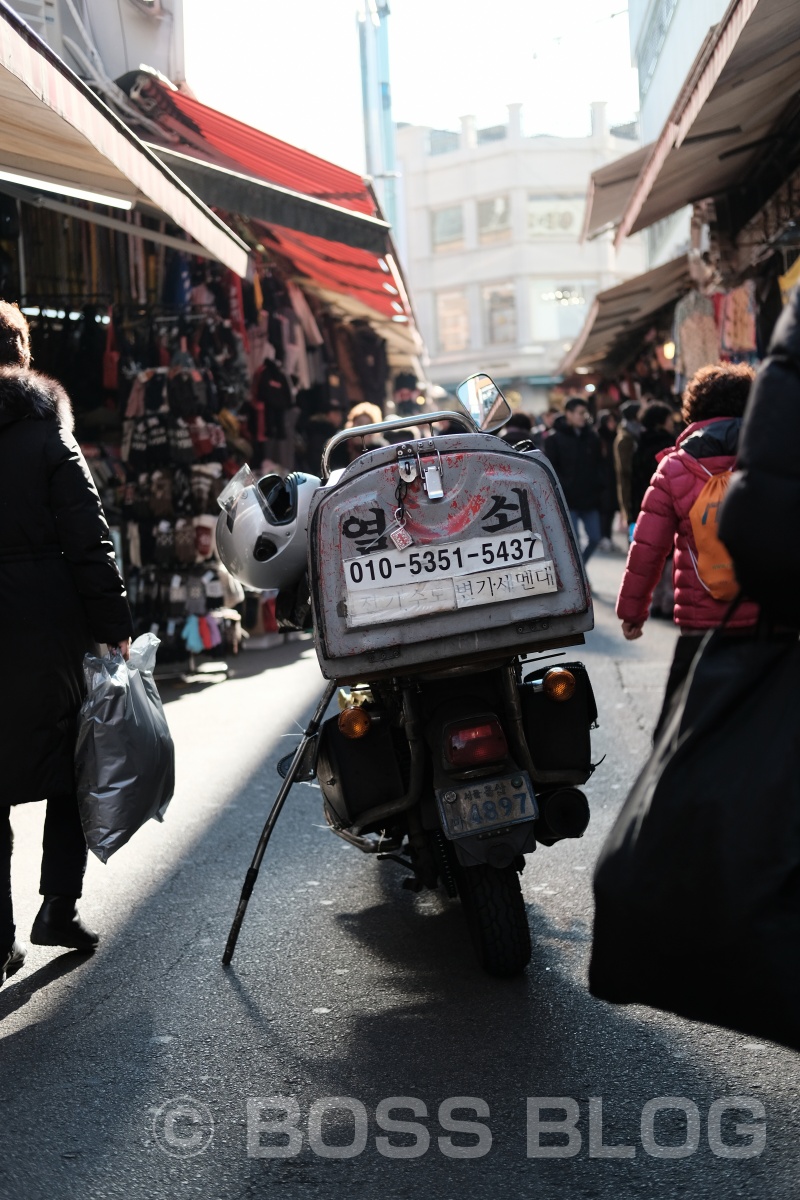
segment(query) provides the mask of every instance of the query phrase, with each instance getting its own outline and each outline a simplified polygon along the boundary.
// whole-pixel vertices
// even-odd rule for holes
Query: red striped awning
[[[240,171],[265,181],[343,208],[371,216],[377,215],[376,205],[366,185],[359,175],[298,148],[203,104],[180,91],[172,90],[154,78],[141,76],[133,94],[140,105],[170,134],[179,138],[189,150],[223,167]]]
[[[387,259],[363,250],[276,225],[260,226],[276,250],[293,264],[297,273],[310,279],[322,288],[350,296],[388,319],[408,319],[410,312]]]

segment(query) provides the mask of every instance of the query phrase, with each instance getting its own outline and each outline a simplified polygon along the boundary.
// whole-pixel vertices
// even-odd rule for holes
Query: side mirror
[[[458,400],[470,415],[479,430],[492,433],[500,429],[508,420],[512,413],[510,405],[492,379],[487,374],[477,374],[462,382],[456,390]]]

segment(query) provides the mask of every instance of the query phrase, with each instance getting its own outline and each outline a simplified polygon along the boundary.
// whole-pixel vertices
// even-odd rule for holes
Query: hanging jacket
[[[794,626],[800,626],[800,547],[796,533],[800,507],[800,288],[777,322],[767,357],[755,377],[745,418],[737,467],[721,512],[720,535],[731,554],[738,579],[744,591],[758,602],[770,618]]]
[[[553,465],[564,492],[568,508],[574,511],[587,511],[599,508],[601,492],[601,473],[602,469],[600,440],[596,432],[588,426],[578,430],[570,425],[564,415],[555,420],[550,436],[543,442],[543,450]]]
[[[673,578],[675,590],[674,620],[684,630],[699,631],[720,626],[729,607],[728,603],[714,599],[701,582],[695,569],[696,549],[691,529],[690,510],[711,475],[730,470],[735,462],[742,420],[737,418],[717,418],[691,424],[679,437],[676,447],[662,452],[657,470],[645,495],[635,529],[617,602],[617,616],[624,621],[640,625],[646,621],[653,591],[661,576],[666,559],[674,546]],[[730,628],[746,628],[755,625],[759,612],[753,603],[742,603],[730,622]]]
[[[3,802],[12,804],[68,794],[73,790],[76,721],[84,690],[82,663],[85,651],[96,651],[95,642],[117,642],[132,635],[131,616],[99,497],[71,428],[71,407],[61,385],[35,372],[7,367],[0,369],[0,627],[4,631],[0,733],[0,774]]]

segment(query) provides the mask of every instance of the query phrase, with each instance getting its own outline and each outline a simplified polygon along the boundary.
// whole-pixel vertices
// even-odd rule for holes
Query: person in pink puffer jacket
[[[670,551],[674,548],[673,577],[675,592],[674,619],[681,629],[656,734],[665,719],[671,698],[683,682],[705,632],[721,625],[730,604],[713,598],[696,571],[697,548],[692,533],[690,510],[710,477],[734,468],[742,419],[754,374],[747,365],[720,364],[700,369],[689,383],[683,397],[683,418],[689,423],[674,447],[662,452],[637,520],[616,607],[625,639],[633,640],[641,636],[649,613],[651,597]],[[726,626],[733,632],[753,628],[758,618],[758,607],[745,601],[737,609]]]

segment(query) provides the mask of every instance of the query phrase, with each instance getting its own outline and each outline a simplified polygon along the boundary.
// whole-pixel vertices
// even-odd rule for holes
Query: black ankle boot
[[[0,951],[0,987],[6,980],[6,978],[17,972],[23,965],[26,957],[27,947],[22,943],[15,939],[10,949],[4,954]]]
[[[75,898],[60,896],[45,896],[41,907],[35,919],[31,933],[31,942],[37,945],[65,947],[87,952],[94,950],[99,941],[99,935],[87,927],[81,919],[77,911]]]

